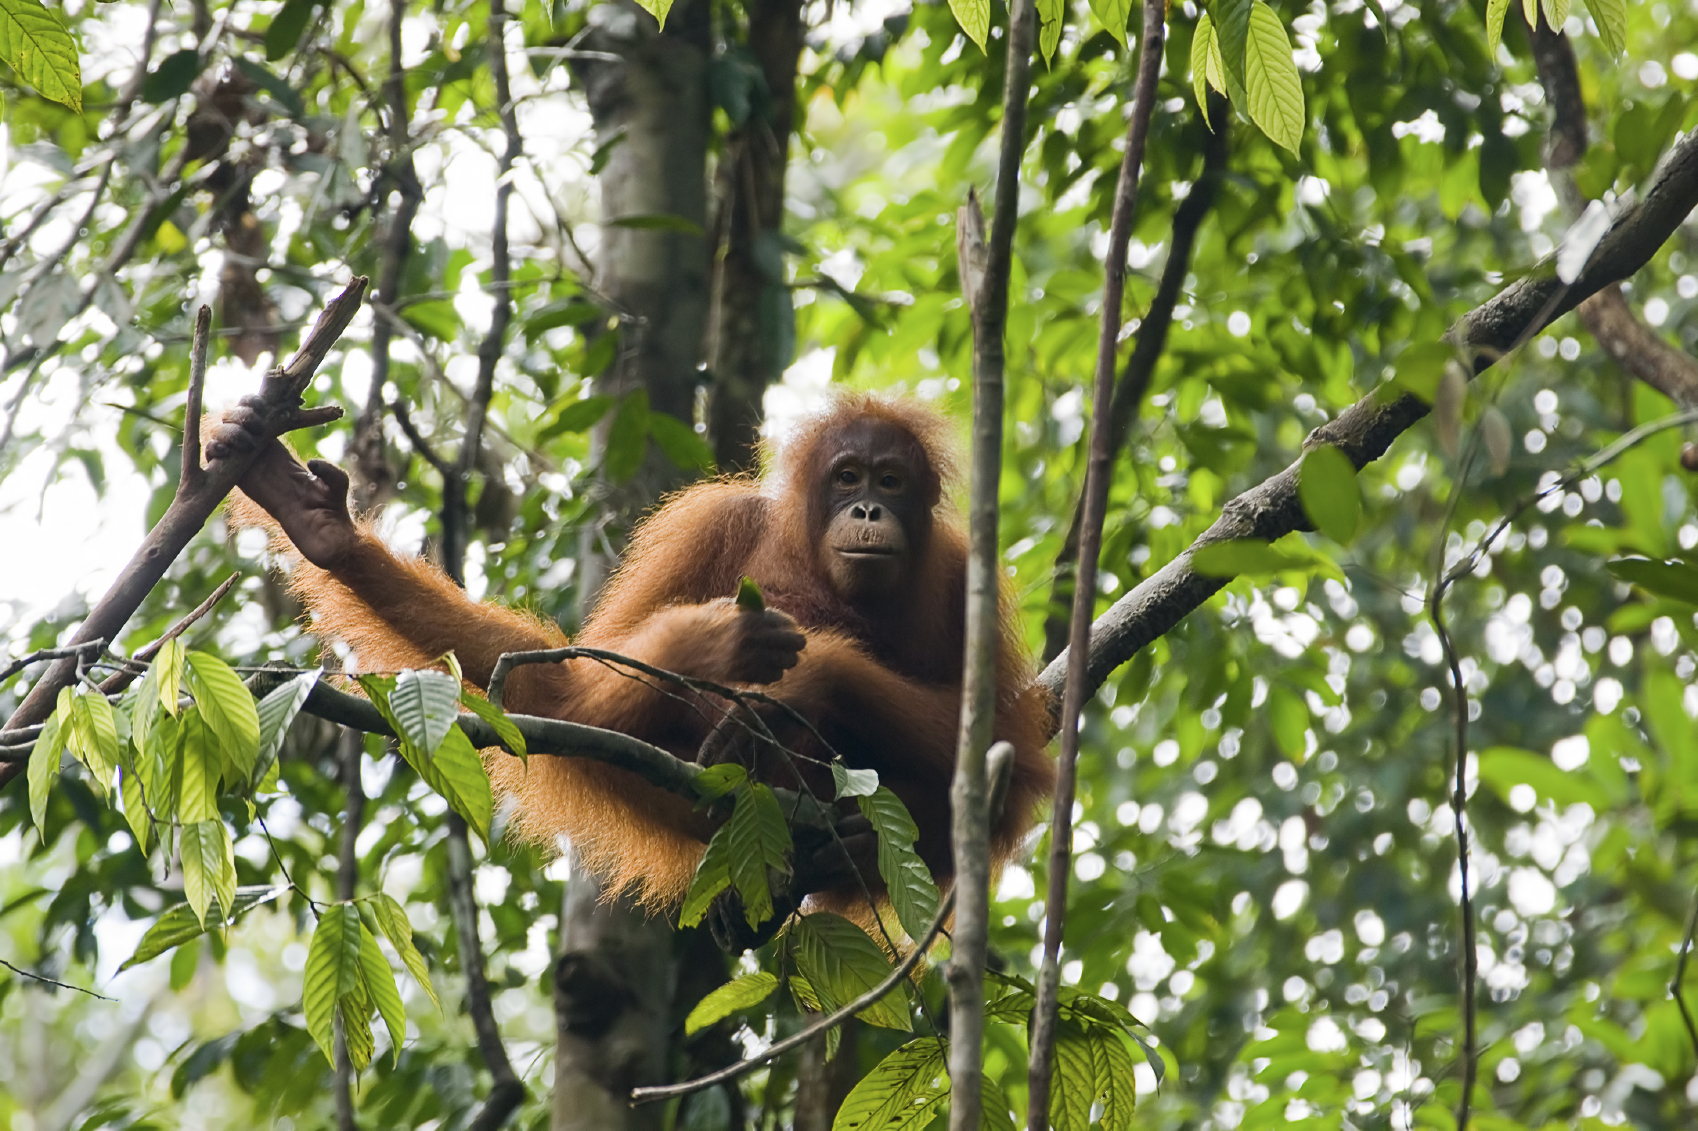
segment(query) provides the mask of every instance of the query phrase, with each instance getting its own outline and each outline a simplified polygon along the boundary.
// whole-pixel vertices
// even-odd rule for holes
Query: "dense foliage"
[[[1440,606],[1467,693],[1465,778],[1479,986],[1476,1127],[1686,1126],[1698,1101],[1698,1036],[1669,989],[1690,948],[1697,852],[1698,506],[1678,427],[1656,431],[1530,507],[1527,498],[1637,426],[1665,420],[1680,406],[1625,371],[1570,313],[1458,395],[1433,347],[1450,324],[1550,254],[1575,216],[1544,167],[1552,101],[1535,72],[1521,4],[1274,2],[1301,80],[1300,131],[1273,109],[1250,120],[1213,102],[1213,143],[1191,69],[1201,9],[1175,5],[1132,243],[1127,317],[1149,314],[1188,198],[1205,191],[1166,346],[1133,403],[1130,439],[1115,465],[1100,582],[1102,608],[1181,552],[1234,496],[1291,464],[1308,432],[1393,377],[1449,402],[1360,474],[1360,517],[1292,538],[1114,675],[1086,713],[1063,974],[1068,984],[1126,1007],[1154,1036],[1166,1079],[1137,1064],[1139,1127],[1454,1126],[1463,1024],[1452,670],[1428,609],[1437,573],[1492,538]],[[363,312],[308,399],[347,407],[349,423],[294,437],[304,454],[349,458],[353,421],[378,405],[397,470],[383,526],[399,545],[432,550],[441,536],[442,472],[423,452],[455,446],[490,317],[492,191],[503,134],[488,58],[488,3],[400,4],[405,121],[389,110],[389,11],[368,3],[112,3],[55,7],[81,50],[81,102],[47,86],[38,61],[6,73],[0,201],[0,484],[6,648],[15,657],[62,641],[175,490],[193,307],[219,310],[209,400],[240,396],[351,274],[380,276],[408,153],[423,192],[392,314]],[[462,1126],[490,1085],[471,1030],[447,892],[449,803],[374,737],[361,766],[368,816],[357,843],[362,908],[333,904],[343,807],[334,727],[301,714],[275,752],[278,790],[196,811],[230,870],[184,884],[189,852],[147,855],[95,766],[0,794],[0,959],[103,998],[8,974],[0,984],[0,1118],[15,1127],[326,1125],[332,1116],[326,1004],[301,1001],[327,914],[376,980],[349,999],[382,1017],[355,1098],[368,1126]],[[913,392],[966,419],[972,331],[960,297],[953,219],[968,189],[991,179],[1001,99],[1002,6],[863,3],[806,7],[797,122],[769,334],[791,364],[765,401],[776,432],[830,383]],[[594,477],[634,475],[650,438],[679,467],[706,462],[705,426],[591,387],[634,331],[611,318],[591,263],[605,235],[594,179],[620,140],[597,140],[571,63],[585,31],[635,8],[526,0],[504,39],[523,151],[512,173],[512,329],[501,352],[473,494],[468,588],[575,624],[581,549],[602,535]],[[1036,70],[1011,300],[1002,544],[1034,652],[1045,648],[1054,576],[1081,484],[1103,252],[1131,80],[1127,4],[1040,5],[1060,30]],[[1626,200],[1681,131],[1698,125],[1698,6],[1601,1],[1589,15],[1546,4],[1574,46],[1592,138],[1574,179],[1585,199]],[[497,1020],[530,1097],[517,1118],[546,1125],[555,1029],[549,972],[569,870],[499,837],[499,814],[474,882]],[[178,561],[119,643],[144,645],[239,569],[236,590],[185,639],[207,681],[268,660],[309,668],[317,650],[253,541],[213,524]],[[1045,917],[1038,845],[996,891],[991,944],[1003,971],[986,1064],[1016,1112],[1026,1085],[1019,1000]],[[1698,346],[1698,228],[1688,222],[1624,289],[1638,318],[1689,356]],[[797,1027],[807,992],[773,994],[780,955],[815,944],[789,935],[737,970],[739,988],[693,1019],[754,1046]],[[744,6],[712,6],[713,161],[768,92],[750,62]],[[798,1067],[792,1059],[669,1111],[682,1127],[787,1125]],[[936,1074],[936,976],[844,1045],[864,1072],[904,1042],[911,1071]],[[164,911],[189,942],[118,972]],[[271,730],[212,780],[260,780]],[[368,342],[382,323],[395,358],[375,398]],[[676,216],[622,218],[624,225],[719,238]],[[197,930],[211,901],[245,910],[226,932]],[[958,29],[985,11],[987,56]],[[1126,1096],[1104,1094],[1095,1117],[1119,1122]],[[28,674],[0,687],[8,715]]]

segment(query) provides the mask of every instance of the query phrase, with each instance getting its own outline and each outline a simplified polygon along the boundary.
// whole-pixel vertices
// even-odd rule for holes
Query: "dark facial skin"
[[[834,435],[823,450],[829,454],[819,484],[825,527],[820,550],[823,568],[840,595],[853,603],[876,602],[902,592],[913,564],[923,552],[931,527],[931,509],[937,499],[937,484],[918,443],[904,430],[887,421],[864,416]]]

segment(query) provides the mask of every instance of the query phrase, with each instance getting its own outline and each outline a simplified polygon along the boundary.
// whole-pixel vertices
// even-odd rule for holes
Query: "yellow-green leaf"
[[[1625,52],[1626,12],[1625,0],[1586,0],[1587,7],[1593,17],[1600,38],[1608,51],[1617,57]]]
[[[207,925],[207,912],[215,896],[221,909],[233,906],[235,889],[233,852],[226,828],[221,820],[203,820],[184,823],[181,830],[179,852],[182,868],[185,899],[203,927]]]
[[[80,113],[82,109],[82,82],[79,59],[75,41],[60,20],[38,0],[0,0],[0,61],[14,69],[21,78],[45,97]]]
[[[192,907],[184,902],[167,909],[144,934],[132,956],[119,967],[119,972],[149,960],[198,937],[207,931]],[[255,906],[270,902],[290,889],[284,886],[257,885],[238,888],[229,913],[223,912],[221,903],[216,920],[225,921]]]
[[[442,1007],[433,987],[425,961],[415,945],[411,925],[401,904],[385,893],[379,892],[372,902],[375,917],[382,932],[396,950],[406,968],[440,1012]]]
[[[964,33],[984,52],[989,30],[990,6],[988,0],[948,0],[951,10]]]
[[[1131,0],[1089,0],[1090,9],[1124,51],[1129,49],[1127,30],[1133,5]]]
[[[1251,7],[1245,47],[1245,85],[1249,115],[1271,140],[1296,154],[1306,120],[1304,94],[1287,35],[1277,16],[1263,0],[1256,0]]]
[[[893,907],[904,931],[913,941],[921,939],[937,913],[939,892],[929,870],[913,849],[919,831],[903,803],[888,787],[881,786],[870,795],[856,798],[859,808],[872,825],[878,838],[878,865]]]
[[[834,1011],[880,984],[892,970],[884,951],[862,930],[842,917],[824,911],[802,916],[791,931],[798,970],[807,978],[827,1011]],[[907,984],[899,981],[888,994],[856,1015],[870,1024],[905,1031],[913,1029],[907,1006]]]
[[[769,868],[789,874],[792,842],[781,808],[770,788],[761,783],[739,788],[734,810],[728,825],[728,872],[742,899],[746,919],[750,927],[756,927],[775,913],[768,878]]]
[[[1306,452],[1299,469],[1299,497],[1305,512],[1319,531],[1342,545],[1348,545],[1358,526],[1361,510],[1360,493],[1353,464],[1338,448],[1323,444]]]
[[[260,743],[260,725],[253,696],[233,670],[218,657],[199,652],[189,652],[186,656],[185,678],[190,692],[194,697],[204,725],[217,742],[222,756],[234,764],[242,780],[246,780],[253,771]]]
[[[326,908],[320,918],[311,941],[303,976],[303,1011],[308,1030],[329,1062],[334,1063],[334,1012],[341,1000],[361,987],[360,956],[362,928],[357,910],[350,903],[339,903]]]
[[[1511,0],[1487,0],[1486,17],[1486,33],[1488,53],[1495,58],[1501,41],[1503,26]]]
[[[660,26],[664,28],[665,22],[674,0],[638,0],[640,6],[654,16]]]
[[[1050,64],[1058,46],[1067,10],[1064,0],[1036,0],[1036,15],[1039,51],[1046,64]]]
[[[367,996],[382,1019],[391,1039],[392,1063],[397,1063],[405,1033],[405,1009],[397,988],[394,974],[371,933],[362,923],[359,927],[359,964],[361,980]]]
[[[29,802],[32,819],[38,830],[44,830],[45,812],[50,787],[59,770],[65,744],[62,734],[61,716],[68,717],[70,712],[71,693],[69,687],[60,690],[56,710],[47,720],[31,754],[27,770]]]
[[[155,676],[159,704],[170,714],[176,716],[178,712],[186,654],[180,639],[173,637],[164,644],[150,666],[149,673]]]
[[[1206,12],[1199,16],[1192,44],[1191,60],[1193,88],[1199,110],[1207,124],[1212,126],[1208,119],[1208,87],[1213,85],[1224,93],[1224,78],[1217,83],[1210,74],[1213,59],[1219,52],[1216,30],[1213,22]]]
[[[889,1128],[924,1127],[948,1093],[947,1042],[937,1037],[924,1037],[905,1044],[886,1057],[860,1080],[845,1099],[833,1123],[833,1131],[884,1131]]]
[[[762,971],[739,977],[719,987],[704,997],[691,1011],[685,1021],[686,1036],[692,1035],[733,1013],[757,1005],[771,995],[779,983],[775,975]]]
[[[1570,10],[1570,0],[1542,0],[1542,8],[1549,27],[1558,30],[1562,29]]]
[[[185,823],[216,821],[219,817],[216,799],[222,772],[222,761],[208,740],[210,736],[197,708],[184,711],[181,728],[183,738],[181,783],[177,807],[179,819]]]

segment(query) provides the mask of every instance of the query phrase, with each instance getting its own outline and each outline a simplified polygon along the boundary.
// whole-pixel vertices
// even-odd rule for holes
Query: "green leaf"
[[[768,786],[759,783],[740,787],[731,817],[727,824],[728,840],[728,873],[742,900],[746,919],[750,927],[757,927],[775,913],[768,877],[769,867],[787,875],[790,871],[791,837],[776,797]]]
[[[758,1005],[772,994],[779,982],[775,975],[762,971],[739,977],[717,988],[698,1002],[685,1019],[686,1036],[690,1036],[712,1025],[733,1013]]]
[[[1097,1097],[1095,1071],[1089,1038],[1075,1025],[1061,1019],[1057,1024],[1050,1103],[1050,1121],[1054,1131],[1089,1131],[1091,1108]]]
[[[679,917],[680,925],[688,927],[698,925],[714,899],[730,886],[729,855],[729,824],[715,831],[697,868],[680,910]]]
[[[173,637],[165,643],[150,665],[149,674],[155,675],[160,707],[175,718],[179,713],[186,653],[180,639]]]
[[[1123,50],[1129,50],[1127,30],[1133,6],[1131,0],[1089,0],[1089,5],[1092,12]]]
[[[1313,567],[1313,562],[1288,554],[1259,539],[1236,539],[1223,542],[1212,543],[1198,549],[1192,556],[1192,565],[1200,573],[1211,576],[1224,577],[1272,573],[1290,570],[1305,570]]]
[[[0,0],[0,61],[15,70],[21,78],[44,97],[66,106],[79,113],[82,109],[82,83],[78,52],[73,38],[59,19],[38,0]]]
[[[1039,50],[1046,64],[1051,64],[1061,36],[1067,9],[1064,0],[1037,0],[1036,11]]]
[[[1539,0],[1523,0],[1523,14],[1529,28],[1536,28],[1538,22]]]
[[[935,1114],[939,1101],[948,1095],[947,1043],[938,1037],[924,1037],[904,1044],[886,1057],[859,1081],[842,1103],[833,1124],[833,1131],[904,1131],[925,1126]]]
[[[88,692],[72,699],[71,724],[68,733],[64,731],[69,752],[82,763],[103,789],[110,790],[119,758],[116,718],[109,702],[97,692]]]
[[[834,1011],[878,985],[892,972],[884,951],[860,929],[844,918],[828,912],[817,912],[801,917],[792,930],[794,953],[799,971],[809,981],[827,1011]],[[899,981],[886,996],[856,1015],[872,1025],[911,1032],[906,982]]]
[[[237,68],[275,101],[279,107],[292,119],[299,119],[305,116],[305,109],[300,95],[272,70],[256,60],[237,55],[231,60]]]
[[[208,740],[209,736],[197,708],[192,708],[183,715],[181,727],[182,739],[182,774],[177,806],[179,817],[184,823],[220,820],[216,799],[221,777],[222,762]]]
[[[1289,757],[1300,762],[1307,754],[1307,732],[1309,725],[1309,712],[1302,697],[1287,687],[1275,686],[1270,689],[1266,705],[1269,721],[1279,747]]]
[[[462,688],[452,676],[434,671],[405,670],[399,673],[389,695],[389,705],[405,739],[427,757],[435,755],[457,720]]]
[[[1306,513],[1317,529],[1341,545],[1348,545],[1355,533],[1360,519],[1361,503],[1354,464],[1339,449],[1330,445],[1321,445],[1305,452],[1299,471],[1299,498]]]
[[[1608,561],[1605,567],[1612,575],[1657,595],[1674,599],[1685,603],[1698,605],[1698,569],[1683,562],[1663,562],[1637,558]]]
[[[329,1062],[334,1064],[334,1012],[343,998],[362,988],[360,961],[362,927],[357,909],[350,903],[337,903],[326,908],[320,918],[311,940],[303,977],[303,1011],[308,1030]]]
[[[185,676],[187,685],[197,704],[204,725],[217,740],[221,753],[233,763],[244,780],[254,768],[260,742],[259,720],[253,696],[232,669],[218,657],[203,652],[187,652]]]
[[[1271,140],[1296,154],[1306,122],[1306,109],[1300,78],[1286,33],[1278,17],[1263,0],[1255,0],[1251,7],[1245,50],[1244,77],[1249,115]]]
[[[27,769],[29,802],[32,820],[39,831],[45,831],[45,813],[50,786],[58,774],[65,743],[61,733],[63,729],[62,719],[68,719],[72,710],[72,691],[67,687],[60,690],[55,711],[45,722],[31,754]]]
[[[464,732],[457,727],[452,727],[434,757],[427,760],[428,772],[421,774],[450,804],[487,844],[493,812],[493,799],[488,777],[481,759]]]
[[[1626,15],[1626,0],[1586,0],[1587,9],[1592,14],[1600,39],[1611,54],[1619,58],[1625,51]]]
[[[840,761],[833,761],[831,765],[835,790],[834,798],[839,800],[849,797],[866,797],[872,795],[879,787],[879,779],[876,769],[852,769]]]
[[[879,786],[870,796],[857,797],[860,810],[873,826],[878,838],[878,865],[898,919],[909,938],[918,941],[923,937],[938,909],[939,892],[929,870],[913,849],[919,831],[906,807],[888,787]]]
[[[414,941],[412,928],[401,903],[385,893],[379,892],[370,902],[381,931],[395,949],[409,972],[441,1013],[442,1007],[434,989],[427,966]]]
[[[673,0],[638,0],[639,5],[655,17],[659,25],[664,28],[666,18],[672,6]]]
[[[989,0],[949,0],[949,6],[963,32],[984,52],[987,37],[989,33],[990,8]]]
[[[1510,789],[1519,783],[1531,786],[1541,799],[1567,805],[1583,801],[1596,803],[1596,789],[1582,777],[1563,771],[1547,757],[1530,751],[1501,746],[1487,749],[1479,755],[1479,779],[1507,802]]]
[[[141,97],[144,101],[155,104],[164,103],[187,93],[202,69],[202,61],[199,51],[193,48],[184,48],[165,57],[146,75],[141,90]]]
[[[377,944],[375,937],[361,923],[358,928],[359,953],[358,957],[360,977],[366,995],[375,1006],[389,1034],[391,1042],[392,1063],[397,1063],[406,1031],[404,1005],[400,996],[392,969]]]
[[[704,229],[698,223],[680,215],[663,213],[627,215],[603,222],[608,226],[636,230],[676,232],[696,236],[705,236]]]
[[[1253,0],[1216,0],[1212,13],[1216,29],[1216,41],[1222,58],[1224,78],[1229,96],[1235,105],[1242,108],[1248,105],[1244,83],[1246,54]]]
[[[183,903],[167,908],[143,935],[131,957],[118,968],[118,972],[147,961],[202,935],[207,929],[189,904]],[[255,907],[272,901],[289,890],[286,886],[257,885],[237,888],[228,915],[222,912],[212,917],[215,922],[225,922]]]
[[[524,323],[524,332],[527,342],[533,341],[550,330],[565,326],[581,326],[598,320],[604,313],[602,308],[579,297],[551,301],[526,319]],[[600,396],[587,399],[602,402],[603,409],[612,402],[610,397]],[[580,430],[595,422],[591,420],[571,430]],[[567,407],[572,408],[588,402],[577,401]]]
[[[747,780],[747,772],[744,767],[733,763],[723,763],[709,768],[696,776],[692,783],[693,787],[704,802],[715,801],[741,787]]]
[[[233,849],[226,827],[221,820],[202,820],[183,823],[179,848],[185,898],[203,927],[208,924],[207,911],[215,903],[220,908],[234,906],[235,884]]]
[[[1205,11],[1199,17],[1192,43],[1191,63],[1193,88],[1198,107],[1206,125],[1212,126],[1208,118],[1208,88],[1211,86],[1225,94],[1224,76],[1220,73],[1219,46],[1215,25]]]
[[[299,712],[322,673],[319,668],[301,673],[268,693],[255,707],[260,730],[259,747],[250,780],[256,786],[263,781],[277,758],[283,741],[294,718]]]
[[[628,481],[642,465],[650,428],[649,398],[646,390],[638,389],[626,395],[619,406],[608,433],[603,457],[607,474],[616,484]]]
[[[1103,1029],[1090,1029],[1088,1035],[1093,1064],[1094,1086],[1103,1104],[1100,1126],[1106,1131],[1125,1131],[1132,1127],[1137,1095],[1136,1064],[1121,1035],[1114,1031]]]
[[[273,17],[264,37],[265,54],[268,61],[277,62],[294,50],[319,5],[321,0],[285,0],[283,6]]]
[[[675,465],[686,471],[711,470],[715,462],[712,449],[703,437],[689,424],[666,413],[655,412],[649,416],[649,425],[654,442]]]
[[[1487,0],[1486,15],[1486,37],[1488,54],[1495,59],[1501,41],[1503,25],[1511,0]]]
[[[467,690],[461,689],[460,705],[490,725],[505,746],[523,760],[529,756],[526,741],[519,728],[502,709]]]
[[[139,849],[144,853],[148,852],[153,836],[153,828],[143,788],[138,775],[132,765],[127,765],[120,770],[120,791],[125,819],[131,830]]]

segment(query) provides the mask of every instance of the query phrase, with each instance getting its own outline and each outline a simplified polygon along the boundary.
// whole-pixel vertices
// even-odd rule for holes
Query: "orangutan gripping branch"
[[[621,653],[660,668],[725,684],[758,685],[802,714],[851,766],[872,768],[907,805],[920,831],[917,851],[940,879],[950,874],[949,811],[964,651],[965,538],[942,496],[954,465],[944,420],[917,403],[849,394],[796,431],[764,478],[709,481],[670,498],[634,532],[629,549],[575,643]],[[493,604],[475,602],[423,559],[399,559],[347,512],[347,475],[321,460],[304,467],[274,440],[242,482],[234,520],[282,529],[277,547],[292,557],[291,584],[314,614],[314,632],[346,641],[364,671],[420,667],[453,649],[469,682],[484,687],[501,653],[558,647],[567,641],[555,626]],[[683,898],[710,831],[686,801],[613,767],[577,758],[489,759],[496,790],[517,800],[516,829],[539,842],[566,835],[583,863],[615,889],[630,888],[648,905],[669,908]],[[694,759],[723,716],[723,706],[643,684],[591,660],[515,669],[504,696],[508,709],[619,730]],[[1046,704],[1033,686],[1017,623],[1004,607],[996,736],[1014,743],[1016,759],[1007,805],[992,840],[999,855],[1013,850],[1051,784]],[[800,758],[753,757],[755,775],[779,785],[802,782],[829,799],[832,781],[817,740],[776,713],[766,721]],[[745,574],[760,585],[767,609],[743,609],[731,598]],[[243,443],[243,408],[212,429],[211,443]],[[860,888],[840,872],[827,893],[846,897]],[[758,744],[732,743],[745,756],[759,753]],[[723,729],[708,746],[724,754]]]

